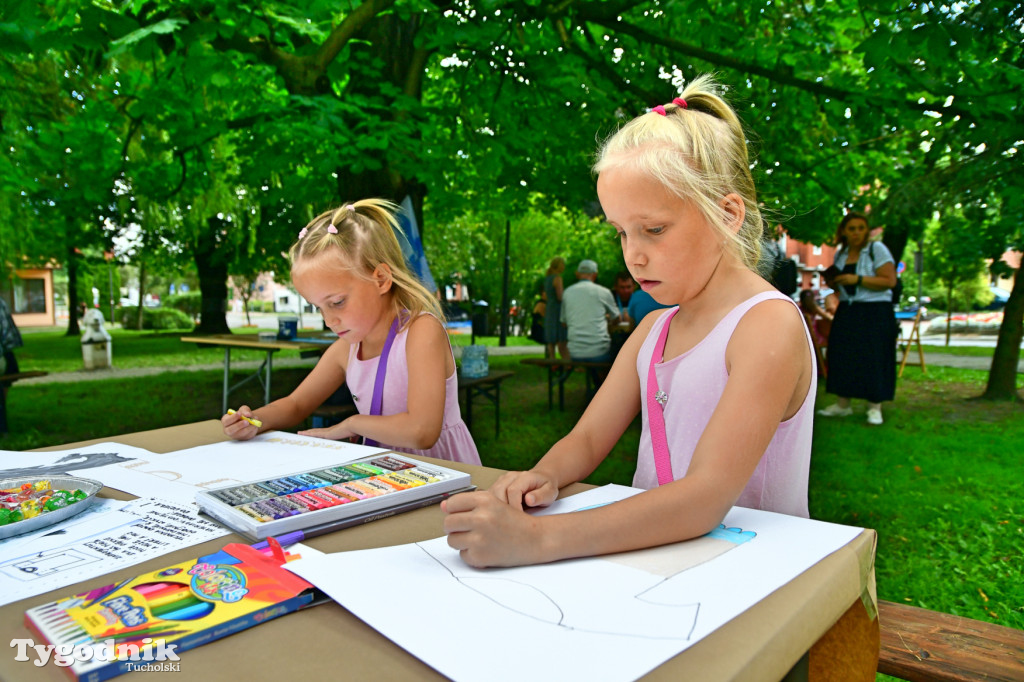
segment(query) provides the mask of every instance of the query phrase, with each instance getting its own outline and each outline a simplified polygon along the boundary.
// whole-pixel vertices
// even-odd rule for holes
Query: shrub
[[[162,300],[162,307],[178,310],[186,314],[191,320],[195,320],[199,318],[201,310],[201,304],[202,296],[200,291],[169,295]]]
[[[187,314],[179,310],[171,308],[151,308],[143,307],[143,329],[161,330],[170,329],[190,329],[195,322]],[[135,328],[138,306],[126,306],[121,308],[118,314],[122,328],[131,329]]]

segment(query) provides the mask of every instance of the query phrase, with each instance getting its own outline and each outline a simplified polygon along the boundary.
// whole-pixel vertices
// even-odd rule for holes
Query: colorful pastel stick
[[[240,418],[254,426],[258,428],[263,425],[261,420],[254,418],[244,416],[239,414]],[[227,414],[232,415],[237,414],[236,410],[228,408]]]

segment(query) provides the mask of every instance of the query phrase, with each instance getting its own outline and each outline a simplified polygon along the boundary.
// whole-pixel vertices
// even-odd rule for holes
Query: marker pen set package
[[[215,553],[33,608],[25,613],[25,625],[54,647],[55,660],[73,679],[92,682],[108,679],[132,670],[174,665],[179,653],[293,611],[329,600],[312,585],[284,568],[283,563],[298,557],[275,546],[262,549],[234,542]]]
[[[439,502],[449,496],[472,488],[469,474],[389,453],[372,456],[330,467],[306,471],[269,480],[263,480],[197,493],[196,501],[202,511],[246,537],[256,540],[302,530],[306,535],[356,525]]]

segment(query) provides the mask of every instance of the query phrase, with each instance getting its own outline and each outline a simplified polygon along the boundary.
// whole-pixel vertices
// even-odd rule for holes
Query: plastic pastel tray
[[[13,478],[0,480],[0,489],[5,489],[17,488],[26,483],[34,483],[40,481],[49,481],[52,489],[62,489],[72,491],[80,489],[87,494],[86,498],[63,508],[43,513],[35,517],[19,521],[8,525],[0,526],[0,540],[34,531],[58,523],[83,511],[94,501],[96,494],[104,487],[101,482],[91,479],[67,476],[53,475],[55,476]]]

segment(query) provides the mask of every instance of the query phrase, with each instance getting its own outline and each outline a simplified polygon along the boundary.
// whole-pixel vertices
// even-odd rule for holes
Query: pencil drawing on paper
[[[51,464],[5,469],[0,470],[0,478],[11,478],[43,477],[70,474],[75,471],[100,467],[107,465],[133,461],[134,458],[123,456],[115,452],[96,452],[94,453],[70,453],[62,457]]]
[[[756,532],[722,526],[706,535],[686,542],[584,560],[590,562],[599,572],[601,564],[624,566],[650,575],[655,582],[636,592],[636,584],[610,579],[594,586],[601,591],[603,606],[594,610],[590,599],[581,600],[578,595],[559,588],[557,582],[541,583],[530,577],[538,574],[527,571],[514,571],[515,578],[504,577],[510,572],[479,571],[435,554],[427,543],[415,544],[462,586],[512,613],[565,630],[589,634],[662,640],[689,640],[696,626],[701,606],[699,597],[685,590],[685,581],[675,579],[688,570],[705,563],[755,538]],[[559,564],[549,564],[548,570],[559,571]]]

